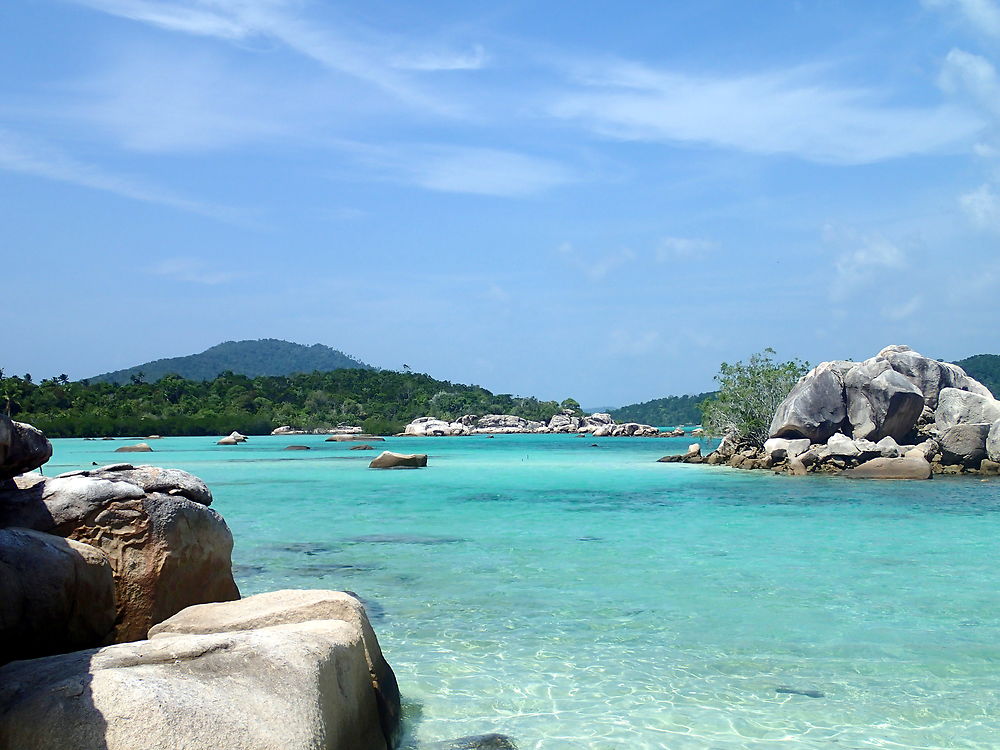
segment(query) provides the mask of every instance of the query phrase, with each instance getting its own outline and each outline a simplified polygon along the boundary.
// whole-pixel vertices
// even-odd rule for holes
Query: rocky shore
[[[864,362],[837,361],[823,362],[800,379],[772,417],[769,439],[760,447],[743,444],[727,436],[716,450],[704,457],[697,443],[684,455],[663,457],[660,461],[725,465],[736,468],[769,470],[786,474],[835,473],[854,478],[925,479],[935,474],[1000,475],[1000,403],[986,387],[969,376],[959,366],[930,359],[904,346],[889,346]]]
[[[406,426],[402,436],[458,436],[504,434],[577,434],[598,437],[643,437],[684,436],[683,429],[664,434],[654,426],[635,423],[616,423],[608,413],[596,413],[581,416],[572,410],[566,409],[555,415],[547,422],[535,421],[512,415],[466,415],[455,421],[450,422],[427,416],[415,419]]]
[[[223,517],[211,508],[213,494],[201,479],[180,470],[122,463],[46,477],[36,472],[52,455],[52,444],[35,428],[0,416],[0,747],[21,750],[133,750],[137,748],[184,748],[188,750],[391,750],[399,746],[402,731],[401,700],[395,674],[385,659],[361,599],[351,592],[320,590],[282,590],[241,598],[232,570],[233,537]],[[509,737],[490,734],[423,746],[440,750],[517,750]],[[411,464],[425,465],[427,456],[401,456]]]

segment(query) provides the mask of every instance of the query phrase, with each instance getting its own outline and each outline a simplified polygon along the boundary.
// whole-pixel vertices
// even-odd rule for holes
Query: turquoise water
[[[236,575],[244,595],[288,586],[351,589],[369,601],[369,612],[403,691],[410,739],[428,741],[491,731],[509,733],[525,748],[670,749],[857,748],[996,748],[1000,741],[1000,482],[961,478],[905,483],[856,482],[824,477],[792,478],[712,467],[654,463],[659,455],[684,451],[691,439],[600,439],[536,435],[390,439],[378,447],[431,454],[427,470],[371,471],[365,467],[376,451],[349,451],[349,443],[324,443],[322,437],[258,437],[239,447],[217,447],[212,438],[170,438],[153,442],[154,454],[123,456],[111,452],[124,443],[59,440],[47,474],[123,460],[184,468],[207,480],[236,538]],[[284,452],[288,444],[311,444],[312,451]]]

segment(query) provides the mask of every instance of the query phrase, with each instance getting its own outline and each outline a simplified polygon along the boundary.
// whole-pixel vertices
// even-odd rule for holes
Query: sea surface
[[[826,748],[1000,748],[1000,481],[964,477],[918,482],[873,482],[824,477],[797,478],[714,467],[655,463],[659,455],[684,452],[691,439],[584,438],[540,435],[450,438],[390,438],[376,447],[431,455],[426,470],[367,470],[373,451],[349,451],[350,443],[325,443],[322,436],[255,437],[240,447],[216,447],[215,438],[193,437],[153,440],[154,454],[113,454],[125,441],[57,440],[47,474],[124,460],[186,469],[206,479],[236,539],[233,562],[244,595],[287,587],[348,589],[361,595],[402,690],[409,744],[495,731],[513,736],[520,748],[743,750]],[[310,451],[284,451],[289,444],[311,445]]]

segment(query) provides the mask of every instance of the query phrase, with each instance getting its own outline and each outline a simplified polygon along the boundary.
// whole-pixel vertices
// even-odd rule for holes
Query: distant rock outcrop
[[[528,433],[545,434],[591,434],[595,437],[617,437],[630,436],[653,437],[661,436],[659,430],[653,426],[634,423],[616,424],[609,414],[601,412],[579,417],[573,410],[567,409],[555,415],[546,423],[512,415],[500,415],[494,414],[482,416],[466,415],[452,423],[431,417],[420,417],[410,422],[402,434],[409,436],[438,436],[512,434]],[[684,435],[684,429],[674,435]]]
[[[876,478],[927,478],[936,473],[988,472],[984,462],[996,463],[1000,456],[1000,404],[985,386],[966,374],[959,366],[930,359],[904,346],[888,346],[872,358],[859,363],[842,360],[823,362],[798,381],[777,409],[771,424],[771,438],[760,448],[726,439],[718,449],[704,458],[705,463],[781,471],[795,475],[817,472],[850,472],[850,476]]]

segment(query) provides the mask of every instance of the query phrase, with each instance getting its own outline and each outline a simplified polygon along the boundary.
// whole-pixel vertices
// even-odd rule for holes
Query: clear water
[[[854,748],[997,748],[1000,742],[1000,482],[961,478],[905,483],[856,482],[823,477],[795,478],[701,466],[654,463],[664,453],[683,452],[690,439],[599,439],[552,436],[390,439],[378,447],[431,454],[429,469],[414,471],[369,471],[366,464],[375,453],[310,436],[253,438],[239,447],[217,447],[212,438],[170,438],[154,442],[153,455],[114,455],[121,442],[58,441],[49,473],[123,460],[184,468],[206,479],[236,538],[236,576],[245,595],[288,586],[350,589],[363,596],[403,692],[410,742],[429,741],[491,731],[508,733],[526,748],[673,749]],[[313,445],[312,451],[284,452],[292,443]]]

